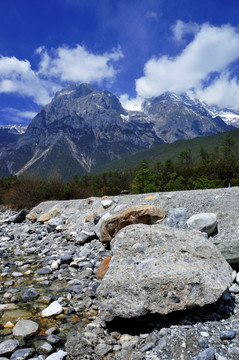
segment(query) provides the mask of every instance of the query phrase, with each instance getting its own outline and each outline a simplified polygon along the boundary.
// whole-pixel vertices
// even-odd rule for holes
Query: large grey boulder
[[[198,231],[172,228],[162,224],[148,225],[139,224],[128,226],[122,229],[111,242],[113,255],[107,271],[97,291],[101,319],[109,321],[116,317],[129,318],[136,317],[150,313],[157,313],[164,314],[197,306],[201,306],[215,302],[227,289],[230,285],[232,271],[230,266],[213,244]]]

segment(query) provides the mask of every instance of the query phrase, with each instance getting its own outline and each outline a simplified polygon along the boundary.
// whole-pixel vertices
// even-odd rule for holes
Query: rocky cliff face
[[[79,175],[91,171],[94,167],[115,159],[146,149],[163,142],[172,142],[179,139],[186,139],[226,131],[230,129],[220,118],[213,119],[209,112],[192,104],[188,104],[185,98],[166,93],[156,98],[150,99],[143,104],[142,111],[126,111],[122,106],[116,96],[108,91],[101,92],[86,84],[77,85],[73,84],[56,93],[51,103],[42,108],[35,118],[31,122],[26,132],[20,137],[16,143],[0,154],[0,177],[12,173],[20,174],[26,171],[33,172],[45,177],[52,172],[58,172],[65,179],[69,179],[75,174]]]

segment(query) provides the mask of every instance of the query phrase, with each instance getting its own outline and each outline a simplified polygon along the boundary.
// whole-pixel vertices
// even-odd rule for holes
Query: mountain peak
[[[60,98],[58,97],[64,96],[68,98],[70,97],[74,98],[78,98],[82,96],[85,96],[95,91],[94,87],[86,83],[83,83],[79,85],[78,85],[74,83],[65,87],[60,91],[59,91],[55,94],[55,98]]]

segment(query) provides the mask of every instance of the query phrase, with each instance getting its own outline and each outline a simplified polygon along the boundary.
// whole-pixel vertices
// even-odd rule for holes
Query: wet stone
[[[53,349],[52,345],[45,341],[35,341],[34,344],[34,346],[37,352],[45,354],[49,354],[50,353],[54,350]]]
[[[53,353],[46,358],[45,360],[61,360],[65,359],[65,358],[67,354],[67,352],[62,350],[58,350],[60,351]]]
[[[63,309],[63,307],[56,301],[53,302],[46,308],[41,312],[41,316],[43,317],[47,317],[57,315],[62,313]]]
[[[17,309],[17,310],[10,311],[6,311],[2,316],[2,319],[5,321],[11,321],[15,322],[18,319],[28,319],[32,317],[32,315],[30,311],[25,310],[21,309]]]
[[[34,354],[35,351],[34,348],[30,347],[32,348],[23,348],[15,351],[12,355],[10,359],[11,360],[24,360],[30,356],[30,355]]]
[[[33,299],[37,298],[39,295],[37,291],[33,288],[29,288],[29,289],[24,290],[22,294],[21,295],[22,300],[27,301],[31,301]]]
[[[0,311],[2,311],[15,310],[19,308],[19,306],[13,303],[10,303],[6,304],[0,304]]]
[[[0,355],[1,355],[13,352],[19,345],[19,344],[18,340],[12,339],[11,339],[0,343]]]
[[[47,337],[47,341],[52,344],[57,344],[61,342],[61,338],[56,335],[52,334]]]
[[[38,331],[39,325],[31,320],[19,320],[16,324],[13,329],[13,335],[15,336],[22,337],[26,337],[34,334]]]
[[[48,267],[43,267],[35,272],[37,273],[35,274],[40,275],[45,275],[50,274],[52,273],[52,269]]]

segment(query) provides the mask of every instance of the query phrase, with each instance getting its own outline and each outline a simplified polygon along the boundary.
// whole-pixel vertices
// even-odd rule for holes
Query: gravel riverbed
[[[238,263],[233,264],[232,275],[233,286],[215,303],[203,307],[176,312],[166,315],[149,314],[135,319],[116,319],[109,323],[105,322],[99,315],[99,299],[97,299],[97,290],[102,280],[98,272],[101,262],[112,254],[110,244],[100,242],[99,236],[101,220],[135,205],[154,205],[166,211],[165,224],[184,228],[188,218],[195,214],[209,212],[217,215],[217,229],[210,240],[214,242],[221,243],[231,240],[239,240],[239,188],[229,189],[199,190],[194,191],[121,196],[64,201],[53,201],[40,204],[27,215],[16,221],[18,213],[2,207],[0,214],[0,342],[0,359],[23,359],[60,360],[66,357],[70,359],[136,359],[200,360],[205,359],[232,360],[239,359],[239,282]],[[179,225],[175,219],[174,210],[183,208],[183,216]]]

